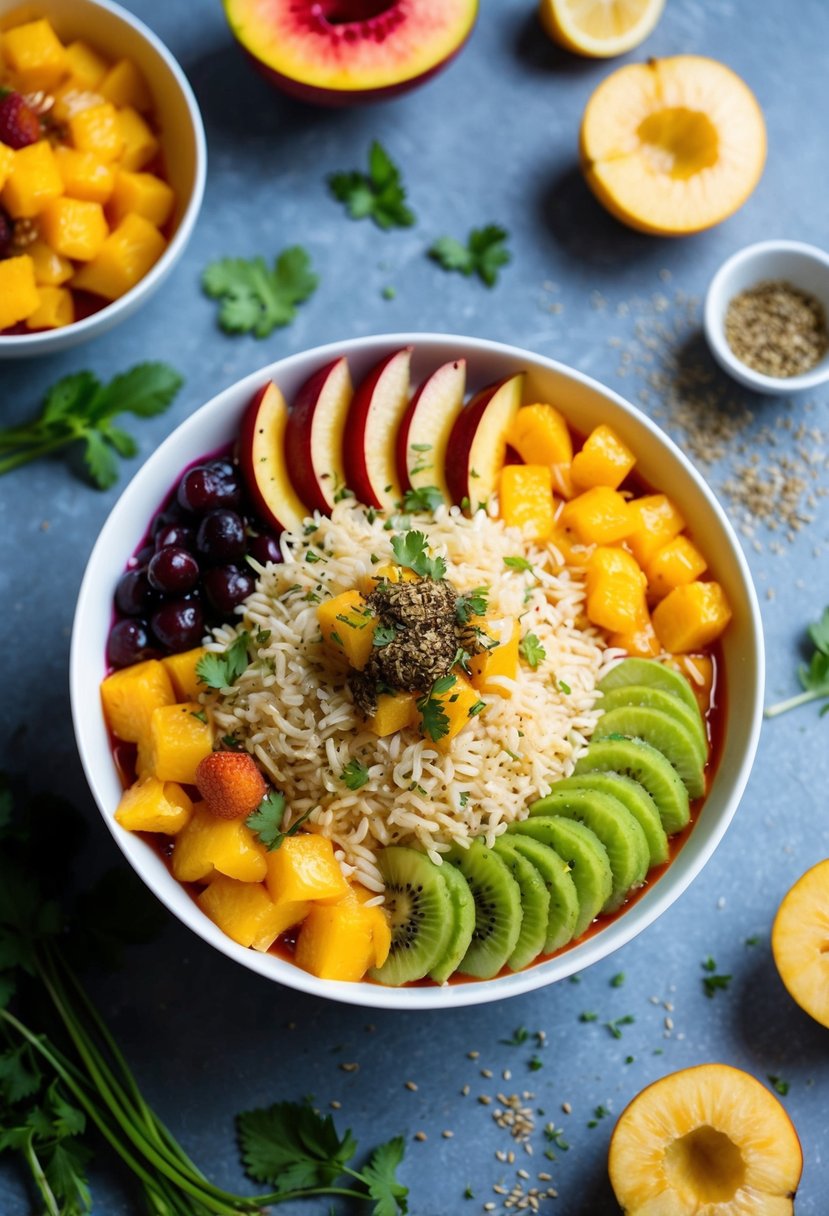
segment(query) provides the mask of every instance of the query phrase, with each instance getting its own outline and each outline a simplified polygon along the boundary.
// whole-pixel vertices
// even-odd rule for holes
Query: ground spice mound
[[[823,306],[815,297],[783,281],[765,281],[740,293],[730,301],[725,318],[725,336],[735,356],[752,369],[767,376],[785,378],[803,374],[817,365],[829,349],[829,338]]]

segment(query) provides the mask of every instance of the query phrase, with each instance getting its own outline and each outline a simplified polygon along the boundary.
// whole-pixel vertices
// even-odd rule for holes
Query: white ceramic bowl
[[[171,237],[162,257],[128,293],[93,314],[63,328],[26,334],[0,335],[0,358],[33,357],[64,350],[101,334],[128,317],[146,302],[167,276],[184,251],[199,214],[204,191],[207,159],[205,135],[198,104],[184,73],[167,48],[146,25],[118,5],[107,0],[38,0],[21,4],[18,0],[0,0],[0,28],[41,17],[47,17],[64,43],[80,37],[114,61],[129,56],[144,75],[152,94],[168,179],[176,194]]]
[[[791,240],[768,240],[747,247],[737,252],[722,265],[710,284],[705,301],[704,326],[707,340],[713,355],[722,368],[742,385],[757,392],[774,395],[790,395],[813,388],[829,380],[829,351],[814,368],[800,375],[786,378],[768,376],[756,371],[736,357],[725,337],[725,319],[730,301],[741,292],[765,281],[785,281],[817,298],[823,306],[825,315],[829,318],[829,254],[814,246]]]
[[[764,682],[764,654],[758,604],[741,548],[722,510],[704,481],[680,450],[639,411],[593,379],[553,361],[505,344],[454,336],[408,333],[346,340],[288,357],[256,371],[214,398],[180,425],[139,471],[109,515],[91,555],[79,596],[73,629],[70,682],[75,735],[86,774],[103,818],[130,864],[165,905],[184,923],[224,954],[264,976],[300,990],[350,1003],[383,1008],[418,1009],[471,1005],[520,994],[568,976],[616,950],[649,925],[682,893],[712,854],[733,816],[749,774],[759,736]],[[686,518],[694,521],[694,535],[708,558],[711,573],[723,586],[735,614],[722,642],[728,683],[732,691],[721,757],[709,796],[689,839],[667,871],[634,905],[598,933],[549,961],[496,979],[441,987],[387,988],[368,983],[338,983],[319,980],[280,958],[239,947],[215,926],[174,879],[151,846],[113,822],[121,791],[100,706],[99,685],[106,672],[104,654],[115,584],[153,515],[186,465],[230,442],[255,391],[273,377],[289,400],[314,370],[338,355],[346,354],[357,382],[383,355],[408,344],[414,345],[413,376],[415,384],[445,361],[462,356],[468,360],[469,390],[523,370],[528,373],[526,399],[553,401],[583,434],[602,421],[610,424],[637,454],[637,468],[648,484],[667,489]]]

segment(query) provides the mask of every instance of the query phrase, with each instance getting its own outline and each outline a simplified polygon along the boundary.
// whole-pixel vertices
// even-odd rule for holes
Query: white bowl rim
[[[189,199],[175,233],[157,262],[127,293],[64,329],[38,331],[31,334],[0,334],[0,358],[5,346],[9,353],[34,356],[40,353],[50,353],[39,348],[48,347],[66,334],[71,332],[73,345],[95,335],[94,331],[101,325],[107,329],[116,324],[122,312],[131,310],[139,293],[151,294],[175,263],[189,240],[199,214],[205,189],[207,166],[207,145],[203,119],[194,93],[180,65],[161,39],[139,18],[112,0],[87,0],[91,4],[108,11],[132,27],[157,53],[171,72],[185,100],[192,125],[195,147],[195,177]]]
[[[829,380],[829,356],[825,356],[815,368],[794,377],[772,377],[756,371],[736,356],[725,338],[723,319],[724,313],[723,302],[727,308],[728,301],[722,300],[728,278],[739,268],[754,261],[759,263],[767,256],[779,253],[791,253],[822,266],[829,278],[829,252],[811,244],[790,239],[772,238],[747,246],[735,252],[720,266],[711,281],[707,290],[704,309],[704,329],[711,349],[723,369],[745,386],[767,394],[789,395],[814,388]]]
[[[363,1007],[405,1010],[455,1008],[487,1003],[535,990],[579,972],[626,944],[657,919],[684,892],[710,858],[730,825],[747,783],[759,741],[762,718],[765,664],[760,608],[746,559],[732,527],[711,489],[673,440],[631,403],[590,376],[558,361],[509,344],[486,339],[439,333],[410,331],[338,340],[272,361],[221,391],[183,421],[154,452],[123,491],[104,524],[89,558],[77,600],[70,647],[70,698],[74,732],[84,772],[104,822],[130,865],[174,916],[220,952],[266,978],[305,993]],[[583,942],[545,962],[505,976],[438,987],[388,988],[378,984],[320,980],[289,962],[239,946],[207,919],[192,900],[177,908],[166,890],[182,891],[175,879],[156,883],[142,857],[130,856],[130,841],[109,812],[99,791],[84,720],[91,717],[81,695],[84,660],[82,640],[87,605],[99,598],[96,556],[105,549],[110,532],[116,531],[133,490],[151,479],[155,459],[179,443],[182,431],[195,427],[205,412],[219,413],[240,394],[252,396],[265,380],[277,378],[290,364],[312,359],[320,366],[336,357],[382,347],[393,349],[422,343],[445,348],[449,359],[474,354],[510,357],[558,373],[613,401],[667,447],[709,504],[728,542],[744,588],[757,665],[756,694],[750,707],[741,702],[741,713],[750,713],[750,729],[727,805],[686,871],[667,883],[667,874],[648,891],[648,905],[640,903]],[[147,862],[156,855],[145,845]]]

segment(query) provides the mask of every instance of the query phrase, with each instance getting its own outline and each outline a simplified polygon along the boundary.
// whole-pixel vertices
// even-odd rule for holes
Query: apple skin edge
[[[399,481],[403,490],[408,491],[413,488],[409,472],[409,438],[412,426],[416,418],[417,410],[424,395],[434,387],[436,379],[452,368],[461,376],[459,409],[462,404],[463,391],[465,383],[466,367],[466,359],[460,359],[444,364],[421,384],[411,399],[398,429],[396,444],[396,462]],[[446,452],[442,464],[446,465]],[[444,470],[443,481],[447,477]]]
[[[287,407],[281,392],[273,382],[269,381],[254,396],[244,415],[240,429],[239,448],[240,465],[251,499],[261,519],[276,530],[300,530],[309,511],[296,494],[288,475],[284,452],[284,433],[287,416]],[[263,434],[269,437],[268,443],[262,439]]]
[[[514,378],[507,377],[479,391],[461,411],[452,429],[447,448],[445,474],[451,502],[459,505],[465,498],[471,499],[469,472],[469,461],[478,428],[491,401],[500,390]]]
[[[325,365],[312,375],[300,389],[289,411],[285,431],[285,458],[289,477],[298,496],[310,509],[329,514],[333,505],[333,493],[327,497],[314,471],[312,446],[314,415],[330,375],[345,361],[342,356]]]
[[[344,443],[344,459],[347,485],[355,495],[357,501],[382,510],[384,505],[375,493],[370,480],[366,456],[366,429],[375,391],[387,367],[402,356],[410,359],[412,347],[399,349],[386,356],[373,368],[356,389],[348,415]]]

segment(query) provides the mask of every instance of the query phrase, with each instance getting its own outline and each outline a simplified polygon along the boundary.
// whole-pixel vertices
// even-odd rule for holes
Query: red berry
[[[13,149],[20,149],[36,142],[41,138],[41,130],[39,118],[18,92],[9,91],[0,96],[0,142]]]
[[[255,811],[267,792],[267,786],[253,758],[247,752],[214,752],[200,761],[196,771],[196,784],[208,810],[218,818],[229,819],[245,818]]]

